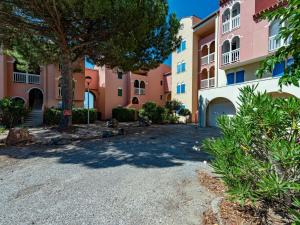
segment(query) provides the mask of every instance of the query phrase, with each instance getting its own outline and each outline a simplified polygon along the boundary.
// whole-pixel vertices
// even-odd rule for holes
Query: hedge
[[[61,112],[62,113],[60,109],[50,108],[46,110],[44,116],[44,120],[45,124],[50,125],[58,125],[60,121],[61,116]],[[80,108],[76,108],[72,110],[72,122],[75,124],[87,124],[88,110],[86,109]],[[90,109],[90,123],[94,123],[96,121],[97,117],[97,113],[94,109]]]
[[[137,111],[135,109],[131,109],[119,107],[118,108],[114,108],[112,111],[112,117],[120,122],[127,122],[136,121],[137,119]]]

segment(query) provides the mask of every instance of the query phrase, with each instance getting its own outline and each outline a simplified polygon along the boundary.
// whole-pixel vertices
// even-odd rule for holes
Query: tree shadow
[[[57,158],[57,163],[68,164],[79,164],[87,167],[96,169],[114,167],[125,165],[129,165],[140,168],[162,168],[180,166],[189,161],[196,162],[211,161],[211,156],[204,152],[195,151],[194,146],[200,145],[203,139],[207,137],[218,136],[219,132],[209,128],[201,129],[197,129],[185,126],[182,131],[174,131],[165,133],[161,131],[143,135],[136,135],[122,136],[109,139],[103,139],[77,142],[66,146],[38,147],[40,146],[17,148],[7,148],[0,150],[0,155],[18,159],[41,158]]]

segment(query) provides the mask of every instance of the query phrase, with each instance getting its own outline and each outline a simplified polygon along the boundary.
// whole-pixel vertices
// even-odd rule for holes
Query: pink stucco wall
[[[172,91],[172,77],[171,73],[167,73],[169,74],[165,74],[164,77],[164,89],[165,93],[168,93]]]
[[[225,40],[231,40],[236,36],[240,36],[240,63],[249,61],[266,56],[268,53],[268,22],[266,21],[254,22],[253,16],[255,13],[255,0],[248,0],[246,1],[229,1],[225,4],[220,7],[219,28],[219,51],[222,52],[222,46]],[[240,22],[240,27],[226,34],[222,34],[222,16],[225,10],[231,7],[236,2],[240,2],[240,13],[241,17]],[[222,68],[221,61],[220,61],[220,65]]]

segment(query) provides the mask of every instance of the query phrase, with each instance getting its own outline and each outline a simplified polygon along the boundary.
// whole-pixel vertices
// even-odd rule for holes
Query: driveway
[[[31,224],[46,225],[52,224],[91,225],[199,225],[202,212],[207,208],[213,196],[200,186],[197,180],[196,170],[202,169],[211,171],[206,162],[210,157],[202,152],[196,151],[192,148],[207,137],[216,136],[218,132],[214,129],[200,129],[187,125],[169,125],[167,126],[154,126],[147,128],[142,132],[116,138],[79,142],[57,148],[44,147],[12,148],[0,149],[0,157],[8,159],[0,162],[0,224],[7,225]]]

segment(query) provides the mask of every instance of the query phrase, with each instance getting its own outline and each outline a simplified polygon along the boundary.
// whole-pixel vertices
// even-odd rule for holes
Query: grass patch
[[[6,130],[4,127],[0,127],[0,134],[4,133]]]

